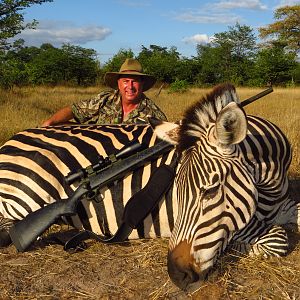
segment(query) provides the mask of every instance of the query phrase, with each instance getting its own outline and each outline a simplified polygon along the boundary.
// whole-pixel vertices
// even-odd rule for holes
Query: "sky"
[[[25,20],[30,21],[35,19],[40,23],[35,30],[25,30],[17,38],[23,38],[28,46],[39,46],[44,43],[50,43],[56,47],[60,47],[64,42],[96,50],[99,59],[102,64],[107,61],[121,49],[130,49],[137,55],[144,45],[147,49],[152,44],[168,48],[175,46],[180,54],[185,57],[191,57],[196,55],[196,44],[201,43],[207,43],[217,33],[228,31],[230,26],[234,26],[237,22],[241,25],[250,26],[258,37],[258,28],[275,22],[274,13],[276,9],[282,6],[300,4],[299,0],[184,0],[56,0],[40,5],[34,5],[23,10]]]

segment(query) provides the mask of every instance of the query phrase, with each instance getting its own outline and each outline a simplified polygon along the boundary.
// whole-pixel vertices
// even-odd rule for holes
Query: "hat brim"
[[[131,71],[129,72],[107,72],[105,75],[104,80],[105,84],[114,89],[117,89],[118,87],[118,80],[120,75],[130,75],[141,76],[143,79],[143,91],[147,91],[148,90],[154,85],[156,81],[155,77],[150,75],[138,72]]]

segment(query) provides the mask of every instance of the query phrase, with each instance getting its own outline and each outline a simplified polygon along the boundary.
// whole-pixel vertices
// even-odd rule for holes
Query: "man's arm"
[[[74,116],[72,110],[70,106],[66,106],[58,111],[49,118],[42,123],[42,126],[49,126],[62,124],[67,122],[71,120]]]

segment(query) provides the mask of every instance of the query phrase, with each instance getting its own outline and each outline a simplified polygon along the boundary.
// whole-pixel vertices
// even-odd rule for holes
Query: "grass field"
[[[24,88],[15,88],[11,91],[6,91],[0,90],[0,116],[1,120],[0,129],[0,145],[15,133],[26,128],[39,126],[42,122],[58,109],[80,99],[88,98],[95,95],[101,90],[99,87],[81,88],[53,87],[28,87]],[[291,88],[287,89],[279,88],[274,88],[274,92],[245,107],[247,114],[252,114],[264,117],[278,125],[287,136],[293,147],[293,161],[290,170],[291,176],[300,176],[300,88]],[[180,119],[185,109],[191,104],[207,93],[210,89],[192,89],[183,94],[170,94],[167,89],[162,91],[157,98],[157,89],[151,89],[147,95],[151,97],[161,107],[168,117],[169,121],[175,121]],[[236,88],[241,100],[246,99],[262,91],[262,89],[254,88]]]
[[[122,246],[118,245],[108,246],[90,242],[88,249],[84,252],[71,255],[63,251],[62,246],[54,245],[39,249],[37,244],[36,250],[25,253],[17,253],[13,246],[0,250],[0,299],[238,299],[300,299],[300,255],[299,234],[290,229],[291,246],[289,256],[282,258],[263,259],[246,257],[238,258],[232,254],[223,255],[216,267],[204,284],[193,292],[189,294],[179,291],[169,280],[166,266],[167,240],[163,239],[148,241],[134,241]],[[56,110],[75,101],[93,96],[99,92],[99,87],[84,88],[48,87],[28,87],[6,91],[0,90],[0,144],[22,129],[38,126]],[[274,92],[246,107],[246,113],[262,116],[277,124],[287,136],[293,146],[293,159],[289,176],[300,178],[300,88],[292,88],[288,89],[274,88]],[[165,89],[156,97],[157,89],[151,89],[148,94],[165,112],[170,121],[179,120],[185,108],[209,91],[209,89],[193,89],[183,94],[171,94]],[[237,92],[242,100],[259,93],[263,89],[237,88]]]

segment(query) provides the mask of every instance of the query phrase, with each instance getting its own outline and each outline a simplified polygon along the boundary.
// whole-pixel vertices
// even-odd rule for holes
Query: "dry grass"
[[[23,129],[39,126],[43,120],[44,120],[60,108],[69,104],[79,99],[84,99],[95,95],[100,90],[95,87],[91,88],[77,88],[55,87],[52,88],[48,87],[28,87],[24,88],[15,88],[11,91],[6,91],[0,90],[0,109],[1,127],[0,140],[1,144],[15,133]]]
[[[282,299],[286,300],[300,299],[300,258],[299,235],[291,230],[289,232],[292,242],[289,255],[283,258],[274,258],[266,260],[261,258],[239,257],[233,253],[224,255],[219,261],[206,282],[189,293],[179,291],[169,280],[166,266],[167,240],[163,239],[130,242],[129,244],[108,246],[91,242],[86,250],[72,255],[63,251],[62,247],[57,245],[44,246],[49,239],[35,244],[33,250],[25,253],[17,253],[13,246],[0,250],[0,299],[235,299]],[[8,92],[0,91],[1,143],[8,139],[12,134],[25,128],[37,126],[52,113],[61,107],[79,99],[87,98],[98,93],[99,88],[67,88],[63,87],[47,88],[20,88]],[[300,101],[300,89],[276,89],[273,93],[246,107],[247,113],[263,116],[277,124],[287,135],[294,149],[293,160],[290,172],[291,176],[300,177],[299,161]],[[183,110],[208,91],[203,89],[194,89],[184,94],[169,94],[164,90],[155,100],[166,113],[171,122],[180,119]],[[253,89],[237,88],[240,98],[245,99],[261,91],[261,89]],[[156,90],[150,90],[148,94],[154,98]]]
[[[43,243],[36,243],[36,248],[29,252],[18,254],[12,246],[0,251],[1,272],[0,277],[0,299],[153,299],[190,299],[205,300],[232,299],[237,300],[246,299],[250,300],[263,299],[280,299],[284,300],[299,299],[300,295],[299,279],[300,275],[300,261],[299,254],[300,250],[298,245],[286,258],[272,258],[267,260],[258,258],[244,257],[239,257],[233,254],[227,254],[220,259],[206,282],[199,286],[194,287],[194,291],[188,293],[179,290],[173,285],[168,277],[166,265],[167,239],[133,241],[122,245],[106,245],[90,242],[86,251],[74,254],[70,254],[63,251],[61,246],[51,245],[45,248]]]

